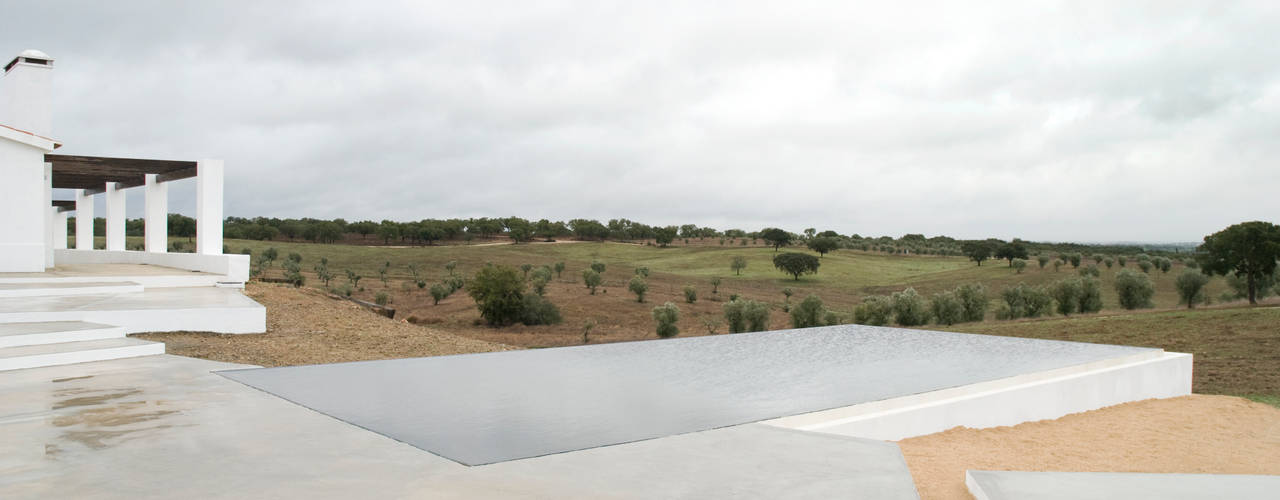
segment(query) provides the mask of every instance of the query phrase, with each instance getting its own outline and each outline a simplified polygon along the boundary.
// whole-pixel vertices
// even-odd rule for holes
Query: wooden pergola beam
[[[52,164],[53,178],[51,187],[62,188],[83,189],[94,194],[103,192],[106,182],[116,182],[121,184],[121,189],[145,185],[145,174],[156,174],[161,181],[176,180],[195,176],[196,161],[160,160],[46,154],[45,161]]]

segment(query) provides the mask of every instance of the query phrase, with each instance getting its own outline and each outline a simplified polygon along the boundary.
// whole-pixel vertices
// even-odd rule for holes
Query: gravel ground
[[[1280,474],[1280,408],[1229,396],[1192,395],[1178,398],[1139,401],[1067,416],[1055,420],[1030,422],[1015,426],[984,429],[961,428],[899,441],[922,499],[972,499],[963,483],[965,469],[1043,471],[1190,473]]]
[[[167,353],[212,360],[268,366],[280,366],[443,355],[510,350],[511,346],[453,335],[430,328],[384,318],[348,301],[333,298],[314,290],[250,282],[244,293],[267,308],[267,334],[232,335],[186,332],[138,334],[137,338],[166,342]]]

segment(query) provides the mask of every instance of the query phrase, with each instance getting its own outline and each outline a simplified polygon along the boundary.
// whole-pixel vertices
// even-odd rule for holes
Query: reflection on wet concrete
[[[53,412],[47,422],[59,430],[54,442],[45,444],[45,458],[55,458],[66,450],[66,444],[74,443],[91,450],[101,450],[148,434],[163,429],[172,428],[174,424],[156,422],[164,418],[181,412],[168,401],[139,399],[143,394],[143,389],[128,387],[99,389],[72,386],[60,387],[53,391],[54,401],[50,408]],[[60,383],[88,379],[92,376],[56,379],[51,382]]]

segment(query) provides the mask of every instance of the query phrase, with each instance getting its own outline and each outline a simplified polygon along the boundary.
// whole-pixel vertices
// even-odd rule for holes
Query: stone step
[[[50,321],[46,322],[0,323],[0,348],[61,343],[125,337],[126,333],[124,328],[116,326],[80,321]]]
[[[152,355],[165,353],[165,344],[124,337],[118,338],[15,347],[0,348],[0,371],[25,369]]]
[[[49,281],[45,282],[11,283],[0,283],[0,298],[91,295],[125,293],[139,293],[143,291],[143,286],[137,282],[125,281],[85,282]]]
[[[206,286],[181,288],[148,288],[141,293],[133,293],[55,297],[28,297],[0,299],[0,323],[67,321],[81,321],[122,326],[126,333],[180,331],[199,331],[221,333],[261,333],[266,331],[265,309],[236,289]]]

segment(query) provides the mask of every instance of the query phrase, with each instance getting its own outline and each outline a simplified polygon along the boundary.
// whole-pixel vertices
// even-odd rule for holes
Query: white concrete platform
[[[0,283],[0,298],[23,297],[88,295],[112,293],[135,293],[143,291],[143,286],[136,282],[128,281],[87,282],[56,281],[52,282]]]
[[[221,333],[261,333],[265,331],[265,308],[235,289],[210,286],[175,288],[148,288],[140,293],[127,293],[72,296],[6,298],[0,300],[0,323],[64,321],[85,321],[121,326],[128,333],[168,331],[197,331]]]
[[[1153,350],[1120,357],[895,398],[769,420],[762,423],[788,428],[873,439],[896,440],[938,432],[959,426],[981,428],[1016,425],[1023,422],[1049,419],[1137,400],[1174,397],[1191,394],[1193,355]]]
[[[0,371],[16,370],[64,365],[97,361],[163,354],[166,346],[160,342],[152,342],[125,337],[39,345],[0,348]]]
[[[126,337],[125,329],[116,326],[78,321],[54,321],[52,322],[15,323],[0,323],[0,348],[73,342]]]
[[[918,499],[908,471],[897,445],[755,425],[746,425],[479,467],[468,467],[296,405],[209,372],[246,366],[165,355],[9,372],[0,379],[0,499],[192,498],[211,499],[267,498],[596,499],[790,499],[803,498]]]
[[[10,273],[0,273],[0,285],[11,284],[93,283],[126,282],[135,283],[145,288],[214,286],[228,279],[225,275],[144,264],[61,264],[44,272]]]
[[[1068,472],[980,471],[966,471],[966,485],[976,500],[1106,500],[1115,499],[1138,500],[1259,500],[1280,498],[1280,476],[1253,475],[1147,473]]]

